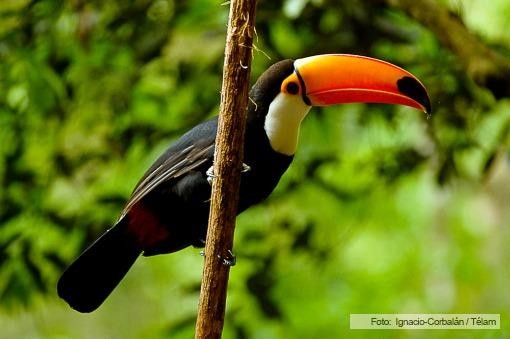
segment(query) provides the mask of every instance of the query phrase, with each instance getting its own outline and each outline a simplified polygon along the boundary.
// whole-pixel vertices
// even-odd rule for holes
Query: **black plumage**
[[[138,183],[117,223],[81,255],[63,274],[57,285],[58,294],[79,312],[90,312],[97,308],[121,280],[140,254],[147,256],[177,251],[191,245],[204,246],[210,205],[211,186],[208,180],[208,171],[213,165],[214,145],[217,128],[217,118],[213,118],[195,127],[185,134],[159,157]],[[325,106],[353,102],[370,102],[406,105],[430,113],[430,101],[425,88],[412,74],[392,64],[368,57],[340,54],[328,54],[278,62],[263,73],[251,90],[246,125],[243,162],[251,169],[241,174],[238,213],[266,198],[274,189],[292,161],[297,146],[300,124],[312,106]]]
[[[206,171],[213,165],[214,145],[217,128],[217,117],[198,125],[185,134],[159,157],[138,183],[119,220],[115,225],[85,251],[64,273],[58,283],[57,290],[59,295],[78,311],[89,312],[97,308],[107,297],[125,275],[140,254],[147,256],[177,251],[191,245],[204,246],[208,218],[211,187],[207,180]],[[264,121],[270,104],[279,92],[282,81],[294,71],[292,60],[284,60],[270,67],[258,80],[251,90],[246,125],[244,162],[251,169],[242,175],[241,182],[238,213],[266,198],[273,191],[282,175],[291,163],[293,157],[275,152],[271,147],[264,129]]]

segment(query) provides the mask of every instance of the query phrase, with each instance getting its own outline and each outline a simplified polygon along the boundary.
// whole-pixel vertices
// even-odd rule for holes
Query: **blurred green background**
[[[429,89],[434,111],[431,119],[410,108],[379,105],[347,105],[325,109],[313,109],[304,123],[296,160],[270,199],[239,216],[235,239],[238,264],[231,272],[224,338],[432,338],[510,338],[510,210],[510,163],[508,153],[510,138],[510,101],[479,83],[452,48],[395,1],[261,0],[258,9],[252,80],[275,61],[324,53],[358,53],[394,62],[417,75]],[[106,1],[2,0],[0,4],[0,338],[189,338],[193,336],[203,259],[193,247],[168,256],[141,258],[103,306],[92,314],[78,314],[57,298],[54,285],[63,269],[92,241],[115,221],[137,180],[163,149],[190,127],[217,113],[228,7],[220,1],[193,0],[185,1],[159,0]],[[350,313],[501,313],[501,331],[349,331]],[[450,12],[480,44],[510,59],[510,2],[503,0],[426,1],[422,3]]]

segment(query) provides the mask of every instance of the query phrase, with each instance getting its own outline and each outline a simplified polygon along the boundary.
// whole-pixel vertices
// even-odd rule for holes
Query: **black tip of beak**
[[[429,97],[427,92],[423,85],[420,82],[413,78],[408,76],[405,76],[397,81],[397,86],[399,91],[403,94],[414,100],[420,104],[425,108],[427,114],[431,114],[431,106]]]

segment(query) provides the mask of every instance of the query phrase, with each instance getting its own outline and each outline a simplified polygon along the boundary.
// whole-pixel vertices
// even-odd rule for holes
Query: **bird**
[[[149,256],[174,252],[190,246],[203,247],[205,243],[210,204],[213,159],[218,119],[215,117],[197,125],[183,135],[160,156],[139,180],[116,223],[94,242],[64,271],[57,284],[57,294],[77,311],[87,313],[96,310],[107,298],[123,278],[140,255]],[[250,90],[245,133],[243,165],[239,193],[238,214],[268,197],[290,165],[296,152],[301,123],[313,106],[327,106],[348,103],[383,103],[409,106],[430,114],[431,106],[426,88],[415,76],[403,69],[390,63],[370,57],[346,54],[322,54],[294,60],[289,59],[276,62],[261,75]]]

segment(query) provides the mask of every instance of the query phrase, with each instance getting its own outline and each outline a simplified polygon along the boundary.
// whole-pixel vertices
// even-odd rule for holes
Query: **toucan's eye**
[[[294,95],[299,93],[299,85],[297,83],[293,82],[289,82],[286,87],[287,94],[288,93]]]

